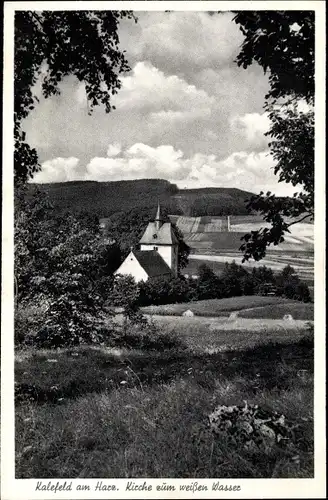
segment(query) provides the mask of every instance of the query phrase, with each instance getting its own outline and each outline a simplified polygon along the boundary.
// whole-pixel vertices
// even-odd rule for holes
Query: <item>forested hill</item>
[[[87,212],[91,215],[95,215],[99,217],[108,217],[117,212],[125,212],[137,208],[144,209],[148,207],[152,210],[157,206],[158,200],[168,213],[195,217],[206,215],[222,215],[247,214],[245,203],[252,193],[233,188],[204,188],[179,190],[177,186],[165,180],[157,179],[144,179],[140,180],[109,182],[80,181],[46,184],[29,184],[30,193],[36,188],[48,193],[51,200],[60,212],[69,212],[74,213]]]

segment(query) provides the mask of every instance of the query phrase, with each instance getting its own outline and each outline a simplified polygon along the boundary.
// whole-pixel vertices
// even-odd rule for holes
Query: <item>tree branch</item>
[[[314,213],[310,213],[306,215],[300,219],[292,222],[289,225],[288,223],[288,227],[289,227],[297,223],[299,223],[303,221],[304,220],[309,217],[313,217],[314,215]]]
[[[43,34],[44,34],[43,30],[43,26],[42,22],[40,18],[35,12],[31,11],[30,12],[31,16],[36,20],[39,25],[39,26],[42,30]]]

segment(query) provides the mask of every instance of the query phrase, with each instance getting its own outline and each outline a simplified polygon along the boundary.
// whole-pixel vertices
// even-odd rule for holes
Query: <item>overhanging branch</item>
[[[300,219],[297,220],[292,222],[289,225],[288,223],[288,227],[289,227],[297,223],[299,223],[306,219],[310,217],[314,217],[314,213],[310,213],[306,215]]]

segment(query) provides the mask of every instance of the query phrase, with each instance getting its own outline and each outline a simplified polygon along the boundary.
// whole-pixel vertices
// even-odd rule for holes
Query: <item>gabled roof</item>
[[[159,229],[157,227],[155,222],[149,222],[147,227],[140,241],[140,244],[166,245],[178,244],[178,241],[173,231],[171,223],[167,222],[161,225]]]
[[[149,277],[154,277],[166,275],[171,275],[172,273],[171,269],[157,251],[153,250],[147,251],[137,251],[133,250],[134,255]]]

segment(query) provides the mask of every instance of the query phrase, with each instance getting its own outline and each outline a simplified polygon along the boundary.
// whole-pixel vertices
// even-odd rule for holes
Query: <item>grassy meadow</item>
[[[305,320],[313,320],[313,303],[303,303],[282,297],[270,296],[241,296],[230,298],[202,300],[186,303],[182,303],[154,306],[150,306],[142,308],[142,312],[149,315],[180,316],[188,309],[192,310],[195,316],[211,317],[220,316],[229,316],[231,312],[238,311],[238,315],[249,318],[282,319],[285,314],[292,314],[294,319]]]
[[[187,318],[168,317],[169,322],[159,324],[159,338],[165,334],[176,340],[169,348],[152,349],[84,346],[51,350],[20,349],[16,353],[15,379],[16,419],[16,478],[170,477],[175,478],[219,477],[224,478],[313,477],[313,335],[296,325],[288,330],[268,327],[259,331],[212,328],[207,323],[191,326],[193,318],[184,324],[179,321]],[[225,435],[214,436],[208,426],[208,416],[217,405],[243,404],[244,400],[269,410],[281,412],[294,425],[297,438],[291,449],[284,449],[276,445],[269,450],[248,451],[229,444]],[[221,348],[210,351],[211,344]]]

